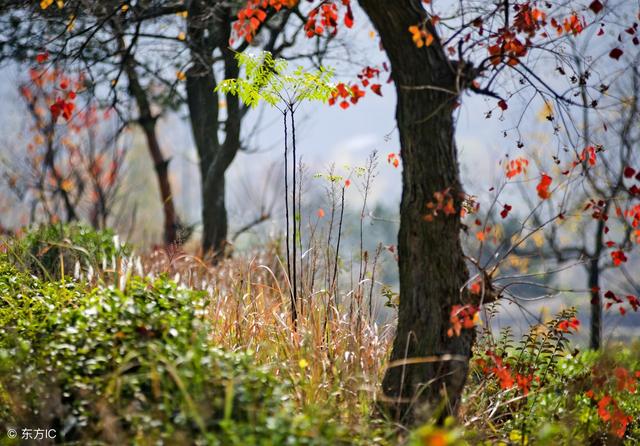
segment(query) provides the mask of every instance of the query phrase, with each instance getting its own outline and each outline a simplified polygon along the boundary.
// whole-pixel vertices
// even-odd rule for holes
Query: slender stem
[[[372,271],[371,284],[369,292],[369,320],[371,324],[373,320],[373,294],[375,283],[375,278],[376,268],[379,257],[382,250],[382,243],[379,243],[376,252],[373,264]]]
[[[290,104],[289,108],[291,113],[292,141],[292,176],[293,188],[292,204],[293,226],[292,253],[293,260],[292,265],[293,269],[292,274],[293,302],[296,306],[298,302],[297,287],[297,244],[298,239],[297,220],[300,209],[296,209],[296,188],[297,184],[296,175],[296,146],[295,123],[293,104]]]
[[[290,227],[289,209],[288,176],[288,135],[287,116],[288,112],[286,110],[283,112],[284,124],[284,172],[285,194],[285,205],[286,235],[286,247],[287,269],[287,273],[290,283],[291,281],[291,265],[290,242],[290,235],[289,231]],[[293,289],[290,289],[291,303],[291,311],[292,321],[294,328],[297,326],[297,311],[295,297]]]
[[[344,206],[345,186],[343,186],[341,193],[341,206],[338,227],[337,241],[336,248],[334,266],[333,276],[332,283],[332,290],[334,298],[335,305],[338,305],[337,292],[337,283],[338,269],[339,255],[341,236],[341,231],[342,227],[344,210]]]

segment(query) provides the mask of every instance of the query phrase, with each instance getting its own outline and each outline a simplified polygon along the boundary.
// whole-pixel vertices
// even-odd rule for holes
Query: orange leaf
[[[544,200],[550,198],[551,194],[549,190],[552,181],[551,177],[545,174],[542,174],[540,181],[536,188],[539,197]]]

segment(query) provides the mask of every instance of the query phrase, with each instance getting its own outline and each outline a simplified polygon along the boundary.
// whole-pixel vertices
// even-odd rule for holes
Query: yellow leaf
[[[66,179],[61,182],[60,187],[63,191],[68,192],[70,192],[73,188],[73,181],[70,179]]]
[[[186,38],[186,34],[184,32],[180,32],[177,37],[179,40],[184,41]]]
[[[186,77],[185,73],[181,71],[177,71],[176,74],[177,79],[180,81],[184,81],[186,78]]]
[[[517,430],[512,430],[510,433],[509,437],[512,442],[519,443],[526,445],[528,444],[528,436],[524,434],[524,439],[521,431]]]
[[[66,30],[68,32],[72,31],[74,29],[75,25],[76,18],[74,14],[69,17],[69,21],[67,25]]]
[[[427,33],[425,44],[425,46],[429,46],[433,43],[434,39],[434,38],[433,34],[429,33]]]
[[[53,2],[53,0],[41,0],[40,5],[41,9],[47,9]]]
[[[533,243],[534,241],[535,246],[539,248],[543,246],[545,240],[544,236],[541,231],[537,231],[532,237]]]
[[[541,121],[546,121],[548,117],[553,117],[553,113],[554,111],[553,107],[551,103],[547,101],[545,101],[545,103],[541,109],[538,114],[538,119]]]

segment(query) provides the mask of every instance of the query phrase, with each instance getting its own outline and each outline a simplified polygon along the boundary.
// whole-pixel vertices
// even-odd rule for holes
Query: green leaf
[[[315,101],[326,102],[330,97],[335,87],[331,82],[333,75],[333,70],[322,67],[315,71],[307,71],[299,65],[292,73],[287,73],[288,65],[284,59],[274,59],[271,53],[266,51],[257,55],[242,53],[235,54],[239,67],[245,71],[245,77],[236,79],[226,79],[217,86],[215,91],[239,97],[242,102],[251,107],[256,107],[262,100],[275,108],[280,104],[286,107],[292,107],[297,104],[306,101]]]

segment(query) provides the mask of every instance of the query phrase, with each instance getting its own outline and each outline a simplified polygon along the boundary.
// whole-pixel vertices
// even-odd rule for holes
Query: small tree
[[[19,199],[30,206],[30,222],[42,221],[51,222],[61,221],[68,222],[81,219],[88,221],[96,228],[105,228],[112,214],[118,191],[118,177],[121,172],[125,153],[118,141],[118,126],[109,110],[102,110],[90,99],[83,102],[84,75],[66,75],[55,67],[44,68],[46,55],[41,55],[39,65],[30,70],[30,81],[20,86],[19,90],[31,121],[29,131],[31,139],[26,148],[27,156],[6,160],[6,174],[9,186]]]
[[[329,82],[332,76],[332,71],[321,68],[316,72],[309,72],[300,66],[292,73],[287,73],[287,62],[282,59],[276,59],[268,52],[263,52],[260,57],[238,53],[237,58],[239,67],[244,68],[246,78],[226,79],[216,88],[222,92],[239,97],[242,102],[251,107],[255,107],[262,101],[278,109],[283,114],[284,148],[284,165],[286,240],[287,275],[291,284],[291,315],[294,328],[297,322],[299,305],[297,280],[298,276],[297,268],[298,262],[297,249],[301,239],[299,222],[301,217],[296,194],[298,184],[296,178],[297,163],[295,113],[300,105],[306,101],[328,102],[335,88]],[[289,138],[288,131],[290,122],[291,128],[291,163],[289,163]],[[292,177],[291,198],[289,192],[289,173]]]

